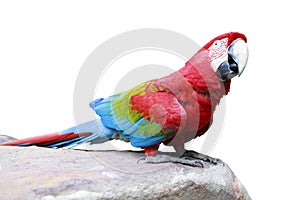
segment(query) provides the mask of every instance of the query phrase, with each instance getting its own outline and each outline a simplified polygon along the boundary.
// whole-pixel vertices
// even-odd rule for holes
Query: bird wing
[[[186,119],[186,115],[185,111],[173,93],[162,87],[154,84],[150,81],[141,84],[134,88],[126,92],[114,95],[104,99],[99,99],[91,103],[90,105],[101,118],[103,124],[108,127],[120,131],[121,135],[129,140],[134,147],[144,147],[160,143],[170,138],[174,137],[180,126],[184,126]]]

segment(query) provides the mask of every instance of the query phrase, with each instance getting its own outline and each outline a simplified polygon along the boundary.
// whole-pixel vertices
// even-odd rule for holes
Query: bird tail
[[[7,142],[0,144],[0,146],[30,146],[34,145],[39,146],[53,148],[55,147],[60,148],[71,148],[84,143],[102,143],[115,138],[116,134],[115,131],[106,127],[102,124],[100,119],[96,119],[65,130],[60,132],[43,135],[18,140]]]

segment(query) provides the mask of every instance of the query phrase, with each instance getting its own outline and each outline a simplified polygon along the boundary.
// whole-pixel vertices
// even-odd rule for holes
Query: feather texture
[[[215,41],[226,38],[224,41],[228,41],[227,48],[235,39],[240,38],[246,41],[246,37],[242,34],[238,33],[228,33],[215,38],[198,51],[191,59],[187,61],[184,67],[177,71],[165,77],[144,82],[129,90],[106,98],[97,99],[90,103],[90,107],[100,116],[100,118],[54,134],[30,138],[2,144],[3,145],[37,145],[51,147],[63,147],[70,148],[83,143],[101,143],[113,139],[119,139],[129,142],[134,146],[144,148],[146,156],[152,156],[156,155],[159,144],[171,144],[177,147],[183,147],[184,143],[192,139],[205,133],[211,124],[214,111],[221,98],[229,92],[231,80],[221,81],[212,67],[212,59],[218,57],[226,51],[218,52],[215,48],[212,53],[210,50]],[[217,52],[217,56],[211,55]]]

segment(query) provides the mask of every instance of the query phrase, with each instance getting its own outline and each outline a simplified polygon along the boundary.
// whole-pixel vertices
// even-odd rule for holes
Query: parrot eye
[[[217,49],[221,47],[221,42],[222,41],[218,40],[214,42],[212,46],[214,49]]]

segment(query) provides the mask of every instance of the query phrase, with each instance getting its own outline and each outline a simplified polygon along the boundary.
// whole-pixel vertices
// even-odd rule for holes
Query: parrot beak
[[[232,42],[230,46],[228,48],[227,55],[227,60],[221,63],[217,70],[218,75],[221,80],[224,81],[231,79],[237,75],[240,76],[244,70],[246,66],[248,58],[248,48],[245,41],[244,40],[239,38]]]

